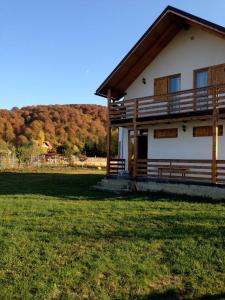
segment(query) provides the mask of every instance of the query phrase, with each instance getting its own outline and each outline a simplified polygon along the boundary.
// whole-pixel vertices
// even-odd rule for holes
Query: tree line
[[[69,105],[41,105],[24,107],[20,109],[16,107],[10,110],[0,110],[0,149],[15,151],[17,154],[26,152],[32,148],[35,153],[40,153],[44,151],[41,146],[42,141],[48,141],[53,147],[51,151],[69,155],[78,153],[89,156],[106,156],[107,108],[99,105],[77,104]],[[115,135],[115,141],[116,139],[116,132]]]

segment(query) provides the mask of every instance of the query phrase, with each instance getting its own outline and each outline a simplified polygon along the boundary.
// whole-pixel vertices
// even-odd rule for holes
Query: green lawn
[[[225,299],[225,203],[212,203],[202,200],[162,195],[126,195],[120,196],[94,191],[90,187],[103,177],[102,171],[86,170],[78,171],[70,169],[66,171],[44,171],[25,173],[0,173],[0,299],[140,299]]]

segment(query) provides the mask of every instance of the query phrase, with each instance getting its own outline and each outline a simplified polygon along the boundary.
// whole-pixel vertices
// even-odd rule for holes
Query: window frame
[[[179,78],[180,80],[180,90],[178,91],[176,91],[178,92],[181,91],[181,77],[181,73],[176,74],[167,76],[168,84],[168,94],[175,93],[177,92],[175,92],[171,92],[169,89],[170,85],[170,80],[174,78]]]
[[[199,72],[202,72],[207,71],[208,75],[208,82],[207,87],[209,84],[209,73],[210,67],[206,67],[202,68],[193,70],[193,88],[196,89],[197,87],[197,78],[196,74]]]

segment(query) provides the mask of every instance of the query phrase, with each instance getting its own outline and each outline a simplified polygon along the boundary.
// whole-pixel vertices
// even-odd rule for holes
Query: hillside
[[[14,147],[19,147],[24,146],[35,140],[48,140],[53,146],[55,148],[60,145],[66,145],[80,152],[88,151],[97,152],[96,154],[102,155],[105,153],[106,119],[106,107],[98,105],[76,104],[71,105],[45,105],[24,107],[20,109],[14,108],[11,110],[0,110],[0,146],[9,148]]]

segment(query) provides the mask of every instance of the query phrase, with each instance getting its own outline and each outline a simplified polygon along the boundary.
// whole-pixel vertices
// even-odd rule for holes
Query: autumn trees
[[[61,147],[61,149],[63,145],[67,152],[78,153],[78,152],[87,154],[104,156],[106,151],[106,108],[98,105],[51,105],[47,106],[36,106],[24,107],[20,109],[14,108],[11,110],[0,110],[0,147],[6,145],[10,150],[14,147],[18,148],[23,147],[27,149],[36,141],[49,141],[53,146],[55,151]]]

